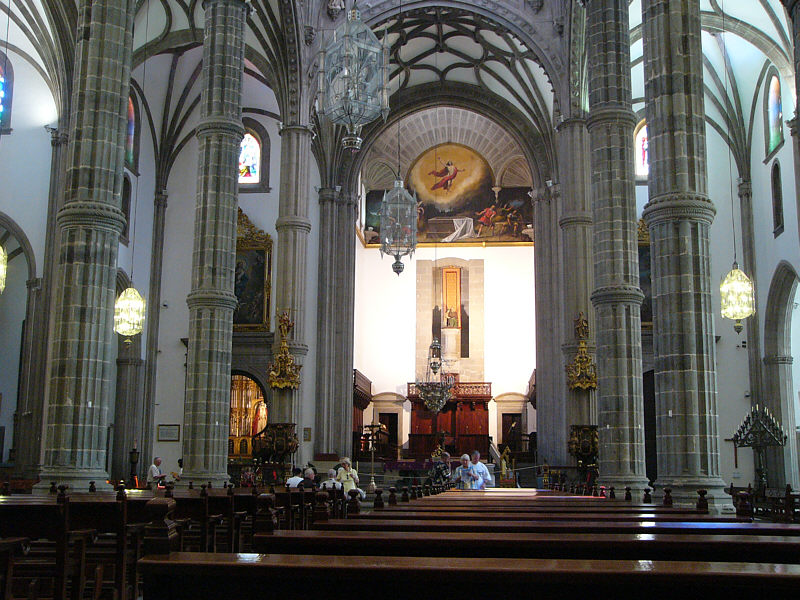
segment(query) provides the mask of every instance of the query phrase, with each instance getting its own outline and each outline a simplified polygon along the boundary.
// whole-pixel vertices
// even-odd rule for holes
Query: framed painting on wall
[[[157,441],[162,442],[176,442],[180,441],[180,424],[159,424],[157,430]]]
[[[268,331],[270,326],[271,266],[272,241],[269,235],[255,226],[240,208],[238,214],[234,290],[237,300],[237,306],[234,312],[234,331]]]

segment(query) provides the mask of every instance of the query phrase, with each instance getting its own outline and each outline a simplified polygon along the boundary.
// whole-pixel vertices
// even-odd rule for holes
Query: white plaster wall
[[[7,54],[14,71],[13,97],[10,134],[0,136],[0,210],[20,227],[32,247],[37,269],[33,276],[40,277],[43,263],[51,161],[51,136],[43,127],[57,122],[56,107],[47,85],[32,65],[9,49]],[[5,427],[4,448],[0,455],[0,463],[6,460],[13,441],[13,417],[17,404],[19,364],[23,321],[25,317],[27,294],[28,267],[25,255],[20,254],[9,262],[5,290],[0,297],[0,427]],[[18,242],[11,238],[3,245],[8,252],[18,248]],[[12,30],[11,43],[24,42]]]
[[[405,270],[399,277],[392,271],[390,257],[381,260],[379,250],[358,245],[356,255],[354,366],[373,381],[373,394],[392,392],[406,396],[408,382],[414,380],[414,364],[416,320],[415,259],[433,260],[451,257],[466,260],[482,259],[484,263],[485,299],[485,380],[492,383],[493,396],[511,392],[525,393],[530,374],[535,366],[535,326],[533,250],[530,246],[516,247],[458,247],[442,245],[436,249],[428,247],[418,249],[411,263],[404,258]],[[496,408],[490,403],[490,435],[496,436]],[[410,428],[410,404],[404,414],[406,433]]]
[[[793,397],[795,408],[795,415],[800,415],[800,284],[796,289],[793,306],[791,321],[791,354],[794,360],[792,369],[793,391]],[[796,430],[800,434],[800,425],[796,424]],[[796,470],[800,469],[800,465],[798,465]]]

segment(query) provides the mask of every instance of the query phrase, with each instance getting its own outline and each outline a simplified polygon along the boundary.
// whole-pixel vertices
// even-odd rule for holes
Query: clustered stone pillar
[[[795,83],[795,98],[800,98],[800,0],[782,0],[792,21],[793,27],[793,36]],[[798,120],[800,117],[796,107],[794,117],[789,121],[790,129],[793,141],[794,153],[794,166],[796,193],[798,228],[800,228],[800,136],[798,136]]]
[[[339,192],[331,188],[323,188],[319,190],[320,218],[317,342],[317,391],[315,452],[348,455],[352,444],[353,362],[355,245],[353,237],[357,196]]]
[[[588,122],[591,146],[594,220],[594,257],[595,289],[590,299],[595,307],[598,379],[599,471],[603,483],[639,488],[646,485],[641,349],[641,324],[640,311],[643,295],[639,287],[638,251],[633,150],[635,118],[631,105],[630,42],[629,36],[628,0],[595,0],[588,6],[589,88],[590,112]]]
[[[572,363],[577,351],[574,322],[581,312],[590,323],[590,335],[594,335],[594,312],[591,308],[590,295],[593,287],[592,242],[592,228],[589,139],[586,121],[581,118],[569,118],[561,122],[556,130],[561,170],[561,216],[558,221],[562,234],[562,286],[563,294],[562,365]],[[566,426],[597,424],[596,408],[592,392],[587,390],[572,390],[562,383],[566,400]],[[589,340],[590,354],[594,360],[594,344]],[[563,367],[558,373],[564,382],[566,377]]]
[[[550,365],[550,368],[537,369],[536,387],[537,401],[537,431],[548,433],[538,437],[539,442],[538,453],[539,461],[555,465],[564,465],[573,463],[568,454],[568,440],[567,407],[563,397],[566,385],[564,368],[552,367],[563,363],[561,344],[563,304],[561,296],[561,263],[557,252],[561,245],[558,218],[558,209],[560,201],[559,184],[547,181],[548,189],[541,191],[535,198],[534,208],[535,252],[535,280],[541,282],[557,282],[553,285],[538,285],[535,290],[536,362],[540,365]]]
[[[709,231],[716,211],[707,194],[706,157],[700,11],[699,0],[643,0],[646,109],[650,150],[649,201],[642,213],[651,236],[658,469],[659,484],[672,488],[675,501],[686,503],[695,502],[697,488],[707,488],[711,502],[730,504],[723,492],[724,483],[719,476],[719,447],[709,242]]]
[[[281,131],[281,174],[279,208],[279,216],[276,222],[277,237],[276,252],[276,283],[275,306],[277,312],[288,311],[295,324],[289,338],[289,347],[296,363],[302,365],[308,349],[305,339],[307,254],[308,240],[311,229],[308,188],[309,174],[308,166],[311,160],[311,128],[297,123],[284,126]],[[302,383],[298,389],[273,390],[273,399],[270,415],[270,422],[282,422],[301,423]],[[276,351],[279,340],[276,333]]]
[[[237,233],[238,157],[243,131],[241,116],[242,83],[244,64],[244,36],[247,8],[245,0],[206,0],[204,4],[206,17],[203,51],[203,87],[201,101],[201,116],[197,128],[199,148],[197,205],[196,209],[192,269],[192,289],[187,299],[190,314],[186,385],[183,455],[185,480],[227,481],[227,445],[229,421],[233,313],[237,303],[234,293],[235,249]]]
[[[105,488],[108,427],[113,383],[113,366],[110,359],[113,327],[118,239],[126,220],[121,207],[126,116],[131,64],[134,0],[81,0],[79,10],[65,186],[65,202],[57,217],[60,235],[52,317],[53,329],[46,408],[43,461],[40,476],[45,489],[53,479],[82,490],[92,479]]]

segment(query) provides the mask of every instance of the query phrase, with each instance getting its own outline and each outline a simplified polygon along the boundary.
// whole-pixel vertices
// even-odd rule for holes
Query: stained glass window
[[[769,154],[776,150],[783,141],[783,122],[781,92],[781,86],[779,77],[773,73],[769,79],[769,83],[767,99],[767,124],[768,128],[767,139],[767,153]]]
[[[0,52],[0,132],[6,132],[10,131],[11,106],[13,91],[13,69],[6,55]]]
[[[245,134],[240,146],[239,169],[239,184],[256,184],[260,182],[261,150],[261,145],[257,137],[248,131]]]
[[[136,109],[133,98],[129,97],[127,112],[127,125],[126,132],[125,155],[125,163],[128,168],[134,170],[137,162],[136,158],[136,135],[137,131],[136,114]]]
[[[782,185],[780,166],[777,160],[772,167],[772,192],[773,214],[773,233],[775,237],[784,231],[784,217],[783,208]]]
[[[635,156],[635,175],[640,178],[646,178],[649,173],[649,144],[647,127],[644,121],[637,127],[635,134],[634,152]]]

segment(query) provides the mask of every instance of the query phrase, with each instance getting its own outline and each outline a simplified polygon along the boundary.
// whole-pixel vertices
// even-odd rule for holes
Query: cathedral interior
[[[320,80],[333,74],[331,53],[354,8],[350,0],[1,0],[0,5],[0,241],[7,259],[0,309],[0,468],[7,477],[80,486],[144,475],[156,455],[170,471],[221,484],[250,463],[256,438],[272,424],[294,424],[294,465],[358,455],[365,426],[384,424],[396,461],[425,457],[439,440],[459,454],[480,446],[489,455],[521,431],[540,464],[576,466],[569,439],[576,425],[595,431],[599,481],[619,487],[671,486],[677,499],[704,487],[713,501],[726,504],[725,485],[800,486],[798,447],[800,396],[799,230],[796,14],[794,0],[664,0],[357,0],[358,16],[388,57],[368,75],[383,78],[384,109],[354,131],[333,120]],[[390,226],[380,213],[398,179],[417,203],[407,229],[417,236],[397,275],[381,248]],[[753,284],[752,313],[736,323],[722,316],[720,283],[736,263]],[[736,447],[737,431],[762,408],[782,434],[762,455]],[[115,302],[127,288],[136,288],[147,306],[139,332],[122,335],[115,329]],[[419,405],[420,383],[448,377],[455,407],[431,418]],[[441,344],[441,373],[430,374],[432,339]],[[43,159],[37,172],[27,162],[33,155]]]

